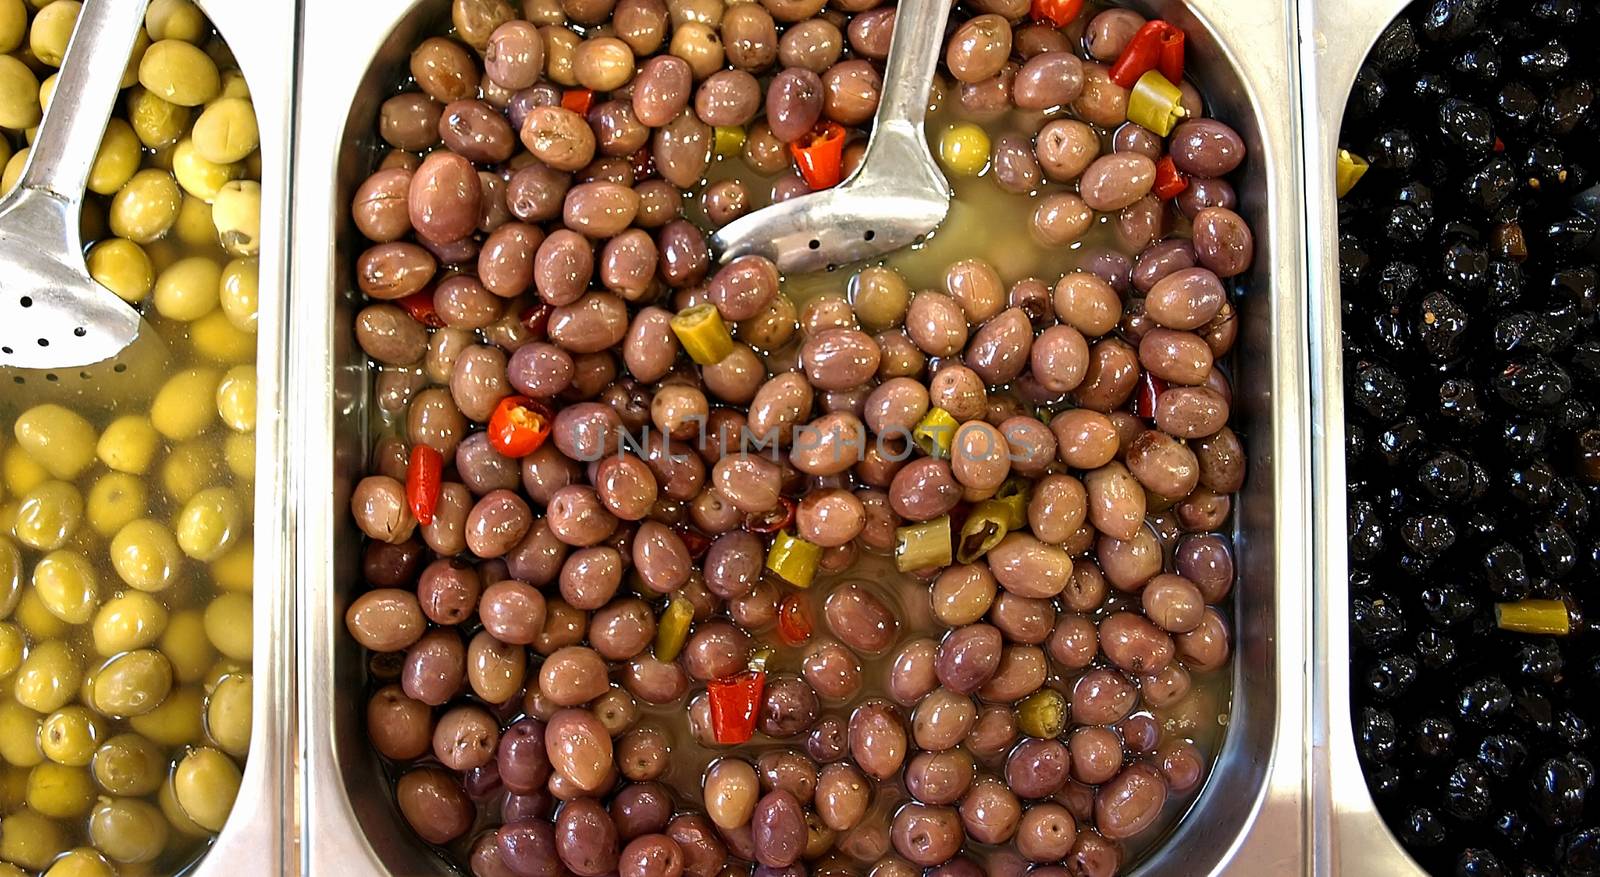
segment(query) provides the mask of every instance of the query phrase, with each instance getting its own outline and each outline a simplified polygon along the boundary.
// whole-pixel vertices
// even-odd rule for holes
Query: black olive
[[[1440,385],[1437,412],[1441,418],[1458,427],[1468,430],[1474,429],[1483,424],[1486,416],[1478,399],[1476,390],[1470,380],[1462,378],[1446,378]]]
[[[1528,752],[1526,744],[1515,736],[1510,734],[1494,734],[1485,737],[1480,741],[1476,754],[1476,760],[1486,773],[1495,778],[1503,780],[1511,777],[1527,759]]]
[[[1563,28],[1575,25],[1581,21],[1583,14],[1582,0],[1535,0],[1531,9],[1532,16],[1536,19],[1551,25]]]
[[[1505,844],[1514,848],[1522,845],[1527,839],[1530,827],[1525,817],[1519,812],[1515,810],[1503,810],[1492,816],[1491,823]]]
[[[1530,529],[1529,540],[1533,556],[1543,570],[1552,577],[1559,578],[1568,574],[1576,567],[1578,559],[1576,543],[1565,527],[1555,518],[1547,518],[1538,522]]]
[[[1512,691],[1499,676],[1488,676],[1470,683],[1461,690],[1457,698],[1456,706],[1461,717],[1468,722],[1480,726],[1489,726],[1495,724],[1511,709],[1513,702]]]
[[[1500,433],[1503,449],[1510,459],[1518,461],[1532,458],[1542,453],[1549,442],[1550,434],[1550,425],[1545,419],[1534,417],[1513,417],[1506,420],[1502,425]]]
[[[1587,793],[1582,776],[1570,763],[1562,759],[1548,759],[1536,766],[1529,779],[1529,803],[1534,815],[1548,825],[1557,828],[1571,825],[1581,817]]]
[[[1487,86],[1492,85],[1500,80],[1503,71],[1500,47],[1496,41],[1485,37],[1481,37],[1475,42],[1468,44],[1453,56],[1450,63],[1453,71],[1460,79]]]
[[[1384,650],[1406,631],[1405,621],[1395,602],[1380,596],[1370,599],[1358,597],[1352,601],[1352,625],[1361,644],[1372,650]]]
[[[1376,439],[1375,450],[1391,468],[1400,466],[1408,462],[1412,452],[1425,445],[1427,437],[1422,427],[1415,419],[1406,418],[1397,422],[1379,434]]]
[[[1454,753],[1457,741],[1457,733],[1454,725],[1448,719],[1441,717],[1427,717],[1419,722],[1414,733],[1414,745],[1417,752],[1427,758],[1438,759],[1448,757]]]
[[[1484,108],[1458,98],[1446,98],[1440,105],[1437,116],[1438,127],[1448,144],[1463,151],[1468,159],[1480,159],[1487,156],[1493,149],[1495,137],[1492,115]]]
[[[1542,45],[1530,48],[1519,55],[1517,62],[1522,71],[1531,76],[1541,79],[1552,79],[1566,71],[1571,62],[1571,54],[1566,45],[1558,39],[1552,39]]]
[[[1488,306],[1497,308],[1513,305],[1521,298],[1525,290],[1526,280],[1522,267],[1515,262],[1504,260],[1491,260],[1488,267],[1485,283],[1484,297]]]
[[[1459,657],[1456,645],[1452,639],[1437,629],[1427,629],[1417,635],[1415,651],[1419,659],[1426,668],[1437,671],[1444,670],[1453,665]],[[1396,618],[1396,622],[1403,631],[1404,620]]]
[[[1430,222],[1429,217],[1412,205],[1402,204],[1390,211],[1384,225],[1385,238],[1394,245],[1403,246],[1420,243],[1426,238]]]
[[[1399,750],[1399,732],[1393,716],[1389,712],[1368,707],[1362,710],[1357,722],[1356,729],[1359,754],[1368,761],[1381,764],[1391,759]]]
[[[1418,158],[1418,146],[1415,139],[1409,131],[1402,129],[1392,129],[1381,133],[1374,137],[1367,151],[1367,157],[1371,165],[1376,168],[1401,172],[1409,171]]]
[[[1593,85],[1587,80],[1578,80],[1555,90],[1541,105],[1541,123],[1543,130],[1550,134],[1561,135],[1570,134],[1582,124],[1592,111],[1595,97]]]
[[[1513,498],[1534,508],[1541,508],[1549,502],[1552,484],[1556,476],[1547,463],[1541,460],[1533,462],[1525,466],[1511,469],[1508,473],[1508,494]]]
[[[1502,86],[1495,98],[1497,115],[1513,129],[1525,127],[1533,121],[1540,109],[1540,100],[1532,90],[1520,82],[1511,82]]]
[[[1577,830],[1561,839],[1560,846],[1560,857],[1564,872],[1572,877],[1600,877],[1600,827],[1588,827]]]
[[[1482,565],[1492,594],[1498,599],[1504,601],[1515,601],[1523,598],[1528,594],[1531,584],[1522,553],[1508,543],[1501,543],[1488,549],[1483,558]]]
[[[1514,666],[1517,673],[1534,680],[1546,683],[1554,683],[1561,673],[1564,666],[1564,661],[1559,649],[1553,641],[1546,639],[1533,639],[1523,643],[1516,652]]]
[[[1539,230],[1545,246],[1555,252],[1572,252],[1584,250],[1596,239],[1597,224],[1594,218],[1577,212],[1553,220]]]
[[[1499,206],[1519,188],[1521,183],[1512,164],[1503,157],[1495,157],[1486,162],[1466,180],[1465,195],[1468,203],[1486,213]]]
[[[1557,710],[1554,723],[1556,734],[1564,745],[1575,747],[1584,746],[1592,736],[1591,724],[1582,716],[1568,709]],[[1586,788],[1591,787],[1586,774]]]
[[[1388,87],[1379,74],[1375,71],[1364,69],[1358,75],[1353,87],[1351,99],[1347,109],[1353,113],[1371,115],[1379,112],[1388,94]]]
[[[1400,529],[1403,540],[1410,550],[1423,558],[1437,558],[1450,548],[1456,541],[1456,528],[1451,518],[1444,514],[1435,513],[1411,516],[1403,522]]]
[[[1396,71],[1404,69],[1414,63],[1419,52],[1415,30],[1410,20],[1402,16],[1392,21],[1380,36],[1368,56],[1368,62],[1381,71]]]
[[[1549,411],[1559,404],[1572,390],[1571,376],[1557,363],[1545,356],[1534,356],[1508,363],[1494,374],[1492,382],[1499,397],[1507,404],[1519,410],[1534,412]]]
[[[1443,790],[1442,805],[1446,812],[1459,819],[1471,822],[1481,820],[1487,813],[1490,798],[1489,781],[1481,767],[1471,761],[1458,761],[1446,779]]]
[[[1415,807],[1408,811],[1401,823],[1400,832],[1402,838],[1408,846],[1425,849],[1439,846],[1445,842],[1448,830],[1444,821],[1432,809],[1424,807]]]
[[[1443,586],[1431,586],[1421,591],[1419,596],[1424,612],[1433,623],[1443,627],[1448,627],[1469,619],[1478,608],[1475,599],[1463,589]]]
[[[1486,5],[1482,0],[1435,0],[1423,13],[1422,25],[1423,33],[1430,39],[1437,41],[1450,41],[1462,37],[1478,27],[1479,17]]]
[[[1457,877],[1511,877],[1510,872],[1496,855],[1488,849],[1469,848],[1463,850],[1457,858],[1454,873]]]
[[[1467,313],[1449,296],[1442,292],[1433,292],[1426,296],[1421,303],[1416,325],[1416,330],[1425,350],[1436,360],[1452,359],[1460,353],[1460,347],[1469,328]]]
[[[1365,677],[1365,686],[1367,691],[1380,700],[1391,700],[1403,696],[1417,679],[1419,667],[1415,659],[1403,654],[1391,653],[1380,658],[1370,667]]]
[[[1376,510],[1370,502],[1361,501],[1351,504],[1348,511],[1348,527],[1352,556],[1359,561],[1371,560],[1382,554],[1385,544],[1383,523]]]
[[[1375,420],[1386,422],[1394,420],[1403,412],[1407,399],[1407,391],[1404,381],[1395,370],[1379,363],[1367,363],[1357,369],[1351,376],[1351,401]]]

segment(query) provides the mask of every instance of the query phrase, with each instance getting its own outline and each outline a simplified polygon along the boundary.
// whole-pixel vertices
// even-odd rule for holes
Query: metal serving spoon
[[[84,190],[120,89],[120,81],[143,19],[148,0],[87,0],[83,6],[58,77],[56,90],[30,150],[28,162],[15,189],[0,202],[0,334],[0,407],[21,409],[44,401],[70,401],[100,408],[132,395],[149,395],[152,371],[165,363],[166,346],[134,308],[90,277],[83,253],[80,218]]]
[[[936,228],[948,214],[951,195],[949,184],[932,157],[924,130],[926,110],[951,0],[903,0],[898,5],[879,106],[863,160],[850,178],[834,188],[798,197],[758,210],[723,227],[711,237],[711,246],[723,262],[748,254],[766,255],[784,272],[809,272],[876,257],[907,246]]]

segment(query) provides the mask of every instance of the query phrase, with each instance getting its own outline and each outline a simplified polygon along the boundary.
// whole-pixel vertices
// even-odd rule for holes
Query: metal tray
[[[297,5],[293,0],[241,3],[236,0],[199,0],[199,4],[232,50],[249,85],[260,129],[263,164],[262,235],[258,329],[258,412],[256,437],[253,698],[253,732],[241,786],[233,812],[205,855],[187,872],[194,877],[248,874],[282,875],[290,863],[293,758],[294,670],[292,659],[293,591],[290,578],[293,538],[287,435],[288,237],[292,135],[293,66]]]
[[[1350,654],[1347,574],[1345,436],[1335,165],[1341,119],[1360,65],[1386,25],[1404,9],[1408,0],[1299,0],[1302,26],[1301,68],[1306,90],[1303,111],[1307,213],[1306,240],[1315,241],[1308,264],[1309,289],[1317,293],[1310,309],[1313,426],[1311,430],[1315,505],[1314,534],[1316,624],[1313,668],[1314,818],[1314,874],[1424,875],[1378,815],[1357,757],[1350,711]]]
[[[1251,451],[1251,472],[1239,505],[1233,701],[1228,733],[1208,785],[1184,819],[1134,871],[1141,875],[1305,874],[1308,858],[1308,758],[1309,554],[1303,535],[1309,525],[1308,389],[1299,149],[1297,136],[1293,9],[1279,0],[1165,0],[1134,5],[1182,25],[1188,33],[1192,72],[1217,115],[1235,125],[1250,146],[1249,176],[1240,189],[1241,211],[1256,231],[1257,264],[1240,285],[1241,342],[1235,370],[1235,411]],[[372,169],[375,114],[404,72],[411,47],[449,18],[445,0],[369,0],[360,4],[308,3],[303,12],[296,181],[302,194],[295,206],[295,282],[294,384],[302,394],[293,440],[299,472],[300,673],[306,684],[302,703],[304,868],[310,874],[430,874],[451,872],[404,824],[362,727],[364,667],[359,647],[344,632],[343,611],[358,582],[360,535],[348,517],[348,497],[365,464],[370,377],[351,328],[358,303],[351,268],[359,247],[348,209],[354,189]]]

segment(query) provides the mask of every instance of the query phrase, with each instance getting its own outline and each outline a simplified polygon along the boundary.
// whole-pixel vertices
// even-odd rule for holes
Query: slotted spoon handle
[[[874,125],[909,124],[920,129],[924,120],[952,0],[900,0],[897,6],[891,43],[884,72],[881,97]]]
[[[120,81],[143,21],[149,0],[85,0],[61,68],[49,108],[44,115],[18,187],[18,196],[43,194],[70,207],[68,228],[76,229],[78,208],[120,89]]]

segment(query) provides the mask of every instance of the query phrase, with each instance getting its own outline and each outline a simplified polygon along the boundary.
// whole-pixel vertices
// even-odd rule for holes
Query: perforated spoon
[[[0,408],[20,409],[45,401],[69,401],[101,408],[131,396],[148,395],[152,372],[165,362],[166,346],[135,309],[90,277],[83,253],[80,218],[84,190],[120,89],[120,81],[143,19],[148,0],[88,0],[83,5],[58,77],[56,89],[30,150],[28,162],[15,189],[0,202],[0,354]]]
[[[932,157],[924,130],[924,119],[951,0],[902,0],[897,9],[880,102],[863,160],[850,178],[834,188],[797,197],[759,210],[726,225],[712,236],[711,246],[723,263],[742,255],[757,254],[769,257],[784,272],[809,272],[872,258],[906,247],[937,228],[949,212],[951,193],[949,184]]]

